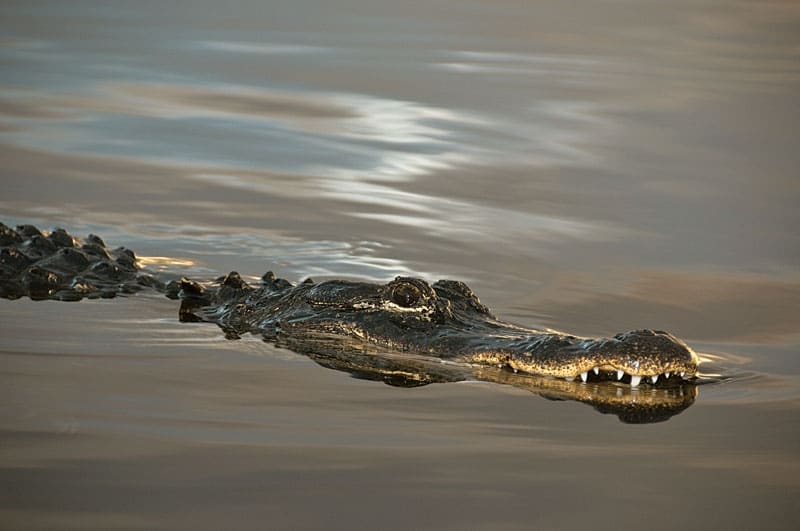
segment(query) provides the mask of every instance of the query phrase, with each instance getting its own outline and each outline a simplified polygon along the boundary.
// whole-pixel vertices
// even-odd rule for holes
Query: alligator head
[[[386,284],[334,280],[315,284],[309,281],[295,286],[268,273],[262,286],[256,289],[248,285],[234,272],[213,285],[203,286],[184,279],[180,296],[184,301],[181,315],[184,320],[204,320],[218,323],[231,336],[246,332],[262,333],[267,339],[301,352],[375,352],[400,351],[471,364],[496,366],[535,375],[582,381],[621,380],[635,388],[642,382],[652,385],[669,380],[689,380],[697,374],[698,357],[686,344],[664,331],[638,330],[598,339],[584,338],[549,330],[536,330],[501,321],[494,317],[467,285],[459,281],[441,280],[432,285],[418,278],[400,277]]]

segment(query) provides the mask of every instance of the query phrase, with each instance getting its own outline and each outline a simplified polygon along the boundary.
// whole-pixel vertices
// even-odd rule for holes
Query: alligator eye
[[[391,296],[392,302],[402,307],[406,307],[406,308],[414,306],[421,298],[421,292],[417,287],[409,283],[398,284],[392,291]]]

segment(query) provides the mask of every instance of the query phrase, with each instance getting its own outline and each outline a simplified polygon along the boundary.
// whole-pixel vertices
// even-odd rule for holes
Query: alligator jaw
[[[531,374],[574,380],[579,379],[583,382],[600,380],[623,381],[636,388],[640,383],[653,384],[660,382],[687,380],[696,376],[700,359],[685,343],[665,332],[646,330],[639,330],[617,335],[609,339],[584,339],[552,333],[544,338],[540,335],[534,340],[515,341],[504,348],[478,351],[468,356],[468,362],[496,365]]]

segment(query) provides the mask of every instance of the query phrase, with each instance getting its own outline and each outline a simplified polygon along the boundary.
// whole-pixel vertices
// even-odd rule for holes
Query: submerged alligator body
[[[417,278],[399,277],[386,284],[333,280],[317,283],[310,280],[295,285],[268,272],[257,287],[249,285],[235,271],[208,283],[184,279],[165,282],[140,270],[133,252],[123,248],[109,250],[100,238],[90,235],[82,243],[60,228],[46,234],[30,225],[13,229],[0,223],[0,297],[75,300],[85,297],[111,297],[148,288],[164,292],[168,297],[181,300],[180,320],[186,322],[212,322],[220,326],[231,340],[249,332],[306,355],[323,365],[363,377],[406,386],[474,378],[531,388],[547,398],[579,400],[591,404],[601,411],[617,413],[623,421],[636,422],[663,420],[692,404],[696,391],[691,383],[698,371],[698,357],[685,343],[663,331],[639,330],[619,334],[611,338],[584,338],[553,331],[527,328],[498,320],[465,283],[445,279],[432,284]]]

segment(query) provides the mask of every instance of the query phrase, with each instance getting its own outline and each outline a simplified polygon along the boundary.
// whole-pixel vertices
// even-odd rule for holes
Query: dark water
[[[152,295],[76,303],[0,301],[0,526],[11,529],[222,528],[319,529],[538,529],[674,527],[796,529],[800,488],[800,169],[800,6],[795,2],[666,2],[378,1],[353,0],[329,2],[4,2],[0,9],[0,221],[99,233],[111,244],[134,248],[149,268],[208,277],[234,269],[256,277],[269,268],[290,279],[343,277],[386,280],[400,274],[465,280],[500,317],[529,325],[599,336],[644,326],[671,330],[710,360],[705,367],[737,376],[724,384],[701,386],[695,404],[663,424],[628,425],[575,401],[553,402],[512,386],[473,382],[404,389],[358,380],[252,338],[228,342],[214,326],[179,324],[175,302]]]

